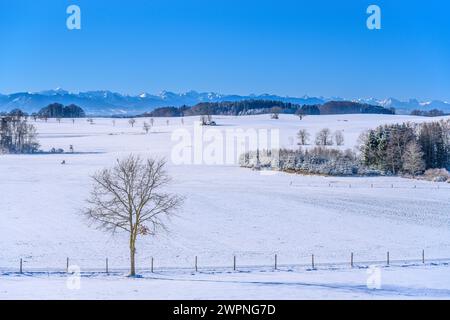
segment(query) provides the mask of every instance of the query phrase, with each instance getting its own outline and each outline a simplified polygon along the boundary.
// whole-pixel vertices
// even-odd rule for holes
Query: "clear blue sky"
[[[304,95],[354,97],[388,97],[450,100],[450,1],[352,0],[339,1],[235,0],[40,0],[0,0],[0,92],[35,91],[59,87],[74,91],[105,89],[132,94],[165,90],[180,92],[191,90],[244,94],[255,93],[270,93],[295,96]],[[71,4],[78,4],[82,11],[82,31],[69,31],[66,27],[66,7]],[[369,4],[378,4],[382,10],[382,30],[371,31],[366,28],[366,10]]]

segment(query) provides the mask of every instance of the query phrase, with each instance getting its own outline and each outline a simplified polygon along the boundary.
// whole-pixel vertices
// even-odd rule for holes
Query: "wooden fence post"
[[[236,271],[236,256],[234,256],[233,259],[233,270]]]
[[[277,270],[277,254],[275,254],[274,269]]]
[[[351,256],[351,266],[353,269],[354,263],[354,255],[352,251]]]
[[[390,255],[388,250],[387,255],[387,264],[389,267],[390,263]]]
[[[425,250],[422,250],[422,263],[425,264]]]
[[[109,273],[109,269],[108,258],[106,258],[106,273],[108,274]]]
[[[195,256],[195,272],[198,272],[198,258],[199,257]]]
[[[152,256],[151,261],[151,273],[155,272],[154,271],[154,259]]]
[[[69,270],[69,259],[67,256],[66,263],[66,271],[68,274]]]
[[[20,272],[22,275],[23,271],[23,261],[21,257],[20,262]]]
[[[312,269],[315,269],[315,263],[314,254],[312,254]]]

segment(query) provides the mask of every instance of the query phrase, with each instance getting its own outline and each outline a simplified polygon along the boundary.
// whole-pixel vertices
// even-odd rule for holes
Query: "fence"
[[[158,267],[156,258],[151,257],[147,267],[141,268],[137,268],[138,272],[147,273],[182,272],[216,272],[220,271],[227,272],[258,271],[287,271],[302,270],[306,271],[339,269],[366,268],[373,265],[386,267],[393,266],[400,266],[444,264],[450,264],[450,258],[427,258],[424,249],[416,259],[392,259],[391,253],[387,251],[384,260],[358,260],[356,255],[352,251],[348,257],[348,261],[338,262],[322,262],[318,260],[316,255],[310,254],[310,263],[305,263],[279,264],[279,254],[274,254],[272,262],[265,264],[253,265],[239,264],[239,257],[235,255],[230,256],[230,265],[215,266],[201,265],[201,261],[198,256],[192,257],[192,267],[170,266],[162,266]],[[51,268],[40,268],[29,266],[23,260],[19,258],[17,268],[4,268],[0,267],[0,275],[11,274],[32,274],[36,273],[61,274],[71,273],[71,259],[67,257],[64,266]],[[80,268],[82,273],[100,273],[104,274],[123,273],[128,271],[128,267],[111,267],[109,258],[105,258],[103,266],[84,268]]]
[[[292,182],[290,185],[293,187],[323,188],[325,187],[332,188],[343,188],[366,189],[410,189],[433,190],[450,190],[450,184],[440,183],[432,186],[428,183],[408,184],[389,184],[357,183],[347,183],[343,182],[331,183],[327,183],[319,184],[321,183],[300,184]]]

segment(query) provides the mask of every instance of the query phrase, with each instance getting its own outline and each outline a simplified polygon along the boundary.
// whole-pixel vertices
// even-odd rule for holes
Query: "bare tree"
[[[315,143],[316,141],[316,145],[320,145],[324,146],[333,145],[333,141],[331,132],[329,128],[323,128],[318,134],[317,132]]]
[[[298,145],[307,145],[309,140],[310,135],[306,129],[302,129],[297,133]]]
[[[212,119],[212,115],[208,114],[209,115],[202,115],[200,118],[201,125],[205,126],[214,125],[215,125],[215,123]]]
[[[344,145],[344,136],[342,131],[338,130],[337,130],[334,135],[336,144],[337,146],[341,146]]]
[[[275,119],[275,120],[279,119],[279,114],[281,113],[282,109],[279,107],[275,107],[271,108],[271,119]]]
[[[150,131],[151,127],[147,122],[144,122],[143,127],[143,129],[146,133],[147,135],[149,131]]]
[[[411,141],[406,147],[405,152],[403,156],[403,171],[409,173],[414,177],[418,174],[424,173],[425,167],[424,154],[422,151],[420,145],[415,141]]]
[[[133,118],[132,118],[128,121],[131,126],[134,127],[134,125],[136,122],[137,121]]]
[[[115,233],[117,231],[125,231],[129,233],[130,266],[130,276],[136,276],[135,262],[136,244],[138,236],[155,235],[161,229],[166,231],[166,219],[176,211],[182,204],[184,198],[167,193],[162,190],[171,180],[165,169],[165,160],[148,159],[144,161],[139,156],[129,155],[126,159],[118,160],[114,168],[101,170],[92,176],[94,187],[87,202],[89,206],[84,211],[85,215],[101,229]]]

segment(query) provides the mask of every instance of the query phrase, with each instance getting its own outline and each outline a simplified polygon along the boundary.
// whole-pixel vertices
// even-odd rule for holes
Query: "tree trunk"
[[[131,233],[130,236],[130,277],[134,277],[136,275],[135,262],[135,250],[136,252],[135,246],[135,242],[133,233]]]

